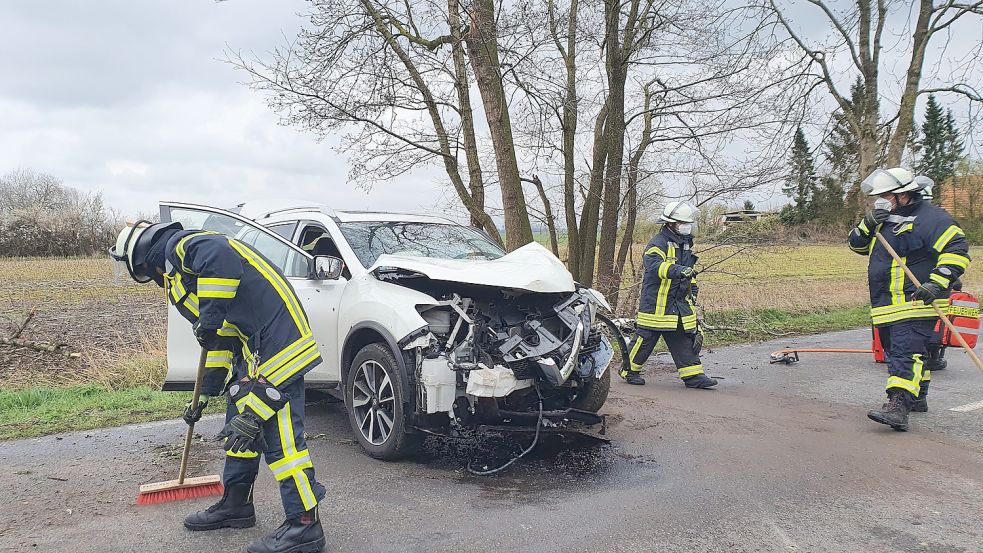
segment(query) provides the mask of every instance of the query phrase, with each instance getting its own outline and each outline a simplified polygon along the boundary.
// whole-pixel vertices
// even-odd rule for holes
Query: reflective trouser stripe
[[[226,451],[226,455],[229,457],[238,458],[254,458],[258,457],[259,453],[252,451],[246,451],[240,452]]]
[[[639,335],[636,339],[631,351],[629,355],[629,359],[631,370],[637,372],[642,369],[642,364],[636,363],[635,360],[637,354],[641,346],[643,341]]]
[[[277,481],[282,481],[288,478],[292,478],[305,509],[309,510],[316,506],[317,501],[309,479],[304,469],[313,469],[307,449],[297,452],[290,405],[289,403],[277,413],[277,423],[280,436],[280,443],[284,458],[269,465]]]
[[[698,375],[700,374],[704,374],[703,366],[702,364],[692,365],[693,366],[682,367],[678,369],[678,373],[680,378],[685,378]]]
[[[920,392],[920,383],[922,379],[923,365],[922,354],[914,354],[912,358],[914,362],[912,368],[913,375],[911,380],[896,376],[890,376],[887,381],[886,389],[896,388],[900,388],[908,391],[917,397]]]

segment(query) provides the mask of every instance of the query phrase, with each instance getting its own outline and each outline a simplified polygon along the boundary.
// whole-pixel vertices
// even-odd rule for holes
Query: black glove
[[[209,402],[209,396],[202,394],[199,398],[198,404],[196,408],[192,405],[192,402],[188,402],[182,418],[189,426],[199,421],[205,408],[206,408]]]
[[[207,351],[213,351],[220,350],[221,337],[217,334],[217,329],[205,328],[200,325],[200,323],[196,323],[193,327],[194,334],[201,347]]]
[[[226,438],[224,449],[231,452],[240,453],[248,451],[261,452],[267,448],[262,435],[262,422],[257,416],[250,412],[245,412],[232,418],[218,435],[217,439]]]
[[[871,233],[876,230],[878,226],[886,222],[890,216],[890,211],[882,209],[873,209],[866,213],[863,219],[865,225]]]
[[[912,299],[923,301],[927,306],[941,297],[946,291],[937,283],[933,281],[929,281],[918,287],[912,296]]]
[[[693,335],[692,346],[692,350],[694,354],[699,355],[702,349],[704,341],[704,337],[702,331],[698,331]]]
[[[679,278],[684,279],[691,279],[695,277],[698,273],[691,267],[687,266],[683,266],[679,271]]]

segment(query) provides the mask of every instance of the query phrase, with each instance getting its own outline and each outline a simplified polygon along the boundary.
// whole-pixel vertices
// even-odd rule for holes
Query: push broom
[[[936,313],[971,359],[978,369],[983,373],[983,363],[949,319],[941,309],[933,303],[932,306]],[[906,265],[897,253],[880,232],[876,232],[876,237],[880,243],[902,269],[906,275],[916,287],[922,286],[917,278]]]
[[[214,475],[186,478],[186,474],[192,440],[194,432],[194,423],[188,425],[178,478],[173,480],[141,485],[137,499],[137,505],[151,505],[223,494],[224,490],[220,476]],[[197,374],[191,403],[194,409],[198,408],[207,357],[207,351],[202,349],[200,355]]]

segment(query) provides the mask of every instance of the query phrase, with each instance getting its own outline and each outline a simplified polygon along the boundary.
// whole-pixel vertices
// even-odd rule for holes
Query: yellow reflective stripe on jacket
[[[685,367],[678,368],[678,374],[680,378],[686,378],[704,373],[703,364],[698,364]]]
[[[876,307],[871,309],[871,314],[872,320],[875,325],[885,324],[913,318],[930,318],[938,316],[931,305],[926,305],[920,302],[908,302],[900,304]],[[934,304],[942,309],[946,309],[948,301],[944,299],[940,300],[936,300]]]
[[[233,351],[222,350],[220,351],[212,351],[208,352],[206,360],[206,368],[225,368],[231,370],[233,358]]]
[[[654,255],[652,254],[659,255],[663,260],[667,257],[665,252],[663,252],[660,248],[656,246],[652,246],[646,250],[644,255]]]
[[[944,288],[948,288],[950,284],[950,279],[947,278],[937,273],[931,273],[929,277],[930,280],[935,282]]]
[[[206,235],[216,235],[220,233],[212,231],[201,231],[189,235],[181,239],[175,246],[175,252],[181,264],[181,269],[190,274],[197,274],[187,268],[185,264],[186,246],[188,241],[194,238]]]
[[[236,407],[240,413],[245,412],[245,408],[250,408],[254,413],[265,421],[273,417],[275,413],[272,409],[257,396],[251,392],[250,393],[236,402]]]
[[[262,362],[259,368],[260,373],[267,377],[281,368],[299,353],[303,349],[308,348],[315,343],[313,336],[309,334],[300,338],[277,353],[270,358]]]
[[[173,304],[177,307],[184,297],[183,304],[195,318],[200,316],[198,298],[196,294],[192,293],[188,293],[183,283],[181,273],[175,273],[173,277],[166,275],[164,280]]]
[[[278,272],[269,266],[265,260],[243,244],[235,240],[230,239],[229,244],[238,252],[268,281],[284,302],[284,304],[302,335],[311,332],[298,300],[289,285],[280,277]]]
[[[950,225],[947,229],[938,239],[933,246],[932,248],[941,253],[944,249],[953,238],[958,235],[965,235],[961,228],[956,225]]]
[[[892,304],[900,304],[905,302],[904,291],[904,282],[905,276],[903,270],[895,258],[892,262],[890,272],[891,278],[890,285],[890,289],[892,300]],[[901,262],[906,264],[906,258],[902,257]]]
[[[964,270],[968,268],[970,261],[969,257],[953,253],[942,253],[938,259],[937,265],[941,265],[945,264],[959,267]]]
[[[228,457],[241,458],[255,458],[260,454],[257,452],[251,451],[247,451],[239,452],[227,451],[226,454]]]
[[[275,373],[271,375],[270,380],[274,385],[280,385],[298,372],[303,369],[318,358],[321,355],[316,346],[312,346],[306,350],[295,359]]]
[[[230,299],[234,298],[240,281],[237,279],[202,277],[198,279],[197,288],[199,298],[219,298]]]
[[[673,263],[669,261],[665,261],[659,264],[657,274],[659,278],[664,280],[668,280],[668,270],[672,267]]]

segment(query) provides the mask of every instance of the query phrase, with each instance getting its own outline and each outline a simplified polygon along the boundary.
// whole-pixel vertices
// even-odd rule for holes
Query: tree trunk
[[[533,184],[537,190],[544,207],[544,214],[549,234],[551,250],[558,258],[560,254],[558,247],[558,236],[556,226],[556,222],[550,201],[541,180],[538,175],[533,175],[532,179],[522,179]]]
[[[607,105],[605,104],[601,109],[595,121],[592,162],[588,188],[581,215],[581,224],[579,232],[581,260],[579,265],[580,273],[574,277],[582,284],[586,286],[592,286],[594,281],[594,270],[600,207],[603,188],[603,178],[605,165],[607,157],[607,146],[604,132],[607,116]]]
[[[619,277],[618,285],[608,297],[609,303],[618,311],[620,284],[626,261],[631,252],[638,213],[638,199],[639,167],[645,152],[652,143],[652,128],[653,114],[651,110],[651,92],[651,82],[645,86],[643,126],[641,138],[637,147],[631,154],[627,171],[627,206],[625,224],[625,228],[615,264],[615,275]]]
[[[474,127],[473,114],[470,97],[469,82],[464,50],[464,43],[461,25],[459,0],[448,0],[448,11],[450,30],[453,38],[452,47],[455,75],[455,84],[461,117],[463,139],[469,175],[469,188],[476,207],[484,211],[484,202],[485,192]],[[472,225],[480,228],[484,226],[480,218],[472,214],[471,219]],[[497,232],[497,228],[493,229],[485,228],[486,232]]]
[[[617,287],[619,278],[615,273],[614,262],[621,202],[621,183],[624,148],[625,118],[625,84],[627,77],[627,69],[620,39],[620,10],[621,2],[617,0],[605,0],[606,36],[606,70],[608,78],[608,110],[604,133],[607,153],[607,160],[603,185],[603,206],[597,262],[598,288],[604,294],[612,294]]]
[[[393,35],[388,24],[382,16],[368,0],[362,0],[362,4],[368,14],[372,17],[376,30],[386,41],[390,48],[404,65],[422,96],[433,125],[440,147],[440,151],[446,172],[460,199],[472,218],[477,218],[485,230],[498,244],[503,245],[501,237],[493,220],[484,210],[478,206],[465,186],[460,174],[456,156],[452,155],[449,137],[434,96],[419,70]]]
[[[511,251],[533,241],[533,236],[523,191],[520,180],[506,95],[503,87],[497,41],[497,29],[494,0],[477,0],[472,6],[471,28],[467,36],[468,52],[482,99],[495,155],[503,203],[507,249]]]
[[[566,70],[565,96],[562,115],[562,147],[564,166],[564,206],[567,231],[567,265],[572,275],[579,279],[581,261],[580,236],[576,211],[575,176],[575,142],[578,123],[578,110],[576,49],[577,17],[579,5],[579,0],[571,0],[567,32],[567,44],[565,49],[561,48],[554,29],[554,39],[563,56]]]
[[[899,108],[897,124],[889,142],[886,159],[886,164],[892,166],[900,165],[905,146],[909,138],[914,120],[914,114],[922,72],[926,48],[930,36],[929,25],[934,3],[930,0],[921,0],[919,13],[913,35],[913,46],[911,58],[907,71],[904,89]]]

